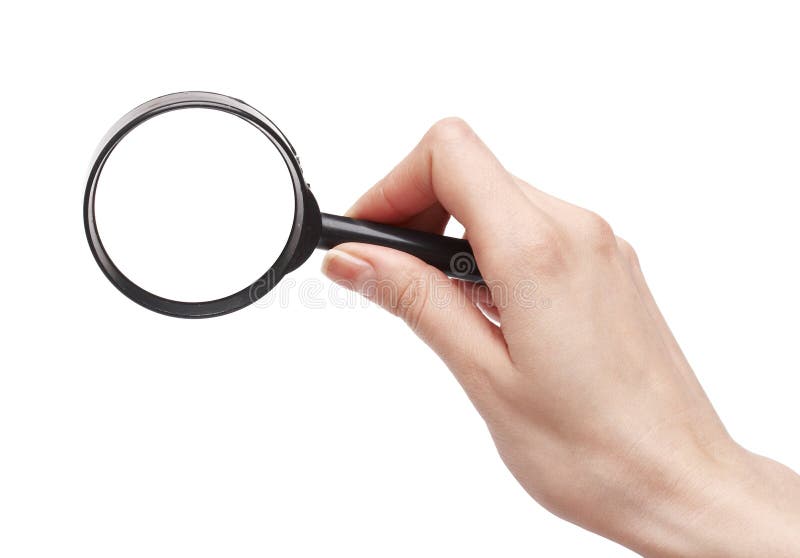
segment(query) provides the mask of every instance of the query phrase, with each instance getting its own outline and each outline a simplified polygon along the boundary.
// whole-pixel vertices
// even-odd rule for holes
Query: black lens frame
[[[135,108],[120,119],[109,131],[98,146],[88,175],[83,207],[85,232],[94,258],[108,279],[126,296],[141,305],[156,312],[174,317],[199,318],[218,316],[235,311],[251,304],[271,290],[283,276],[305,260],[314,248],[302,239],[310,233],[314,243],[319,234],[303,224],[307,221],[313,224],[319,222],[319,209],[309,193],[296,152],[289,141],[271,120],[241,100],[212,92],[181,92],[158,97]],[[285,247],[274,263],[260,278],[236,293],[212,301],[192,302],[179,301],[160,297],[138,286],[120,271],[104,247],[98,230],[95,209],[96,193],[103,167],[116,146],[131,131],[153,117],[176,110],[198,108],[223,111],[241,118],[261,131],[272,143],[281,155],[289,171],[293,187],[295,203],[293,224]],[[314,218],[303,219],[309,210]]]

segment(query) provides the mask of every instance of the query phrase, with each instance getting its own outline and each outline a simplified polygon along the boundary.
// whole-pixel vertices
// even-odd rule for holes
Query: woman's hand
[[[409,255],[373,245],[344,244],[328,252],[323,269],[334,280],[364,294],[401,317],[447,363],[486,422],[505,463],[529,494],[553,513],[649,556],[800,556],[800,478],[783,466],[745,451],[726,432],[664,320],[648,288],[632,248],[597,215],[546,194],[511,175],[463,121],[448,118],[434,125],[411,154],[355,204],[348,215],[441,233],[451,214],[463,224],[487,286],[465,286]]]

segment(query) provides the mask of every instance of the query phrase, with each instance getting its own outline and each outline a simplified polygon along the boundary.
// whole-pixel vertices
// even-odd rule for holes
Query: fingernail
[[[365,283],[374,279],[376,275],[375,271],[370,263],[356,256],[342,250],[334,248],[327,253],[322,264],[322,271],[325,275],[338,284],[355,291],[360,291]]]

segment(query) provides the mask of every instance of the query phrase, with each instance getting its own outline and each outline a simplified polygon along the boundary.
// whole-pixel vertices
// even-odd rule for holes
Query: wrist
[[[715,445],[712,450],[692,459],[675,457],[676,468],[665,480],[649,482],[657,491],[643,494],[644,505],[638,522],[632,522],[633,529],[626,535],[628,546],[648,557],[697,556],[734,558],[740,556],[800,556],[800,476],[781,464],[749,452],[730,441]]]

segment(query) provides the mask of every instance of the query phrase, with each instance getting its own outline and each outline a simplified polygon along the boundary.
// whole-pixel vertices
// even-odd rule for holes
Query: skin
[[[598,215],[550,196],[510,174],[464,121],[450,118],[436,123],[403,161],[355,203],[349,216],[441,233],[452,214],[465,228],[487,287],[477,288],[455,280],[408,254],[372,245],[344,244],[327,253],[322,270],[334,281],[361,293],[403,319],[446,363],[486,422],[504,462],[533,499],[562,518],[616,541],[643,555],[657,557],[800,556],[800,477],[783,465],[746,451],[729,436],[664,320],[648,288],[633,249]]]

